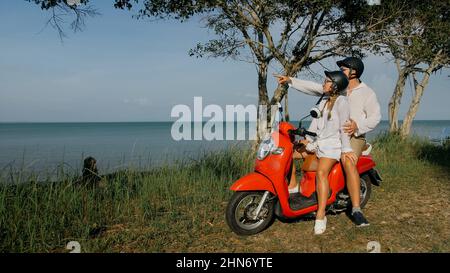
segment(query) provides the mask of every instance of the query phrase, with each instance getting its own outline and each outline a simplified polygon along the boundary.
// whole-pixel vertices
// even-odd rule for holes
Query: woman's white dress
[[[348,105],[347,97],[343,96],[339,96],[336,100],[333,108],[331,111],[331,117],[328,121],[328,110],[326,105],[327,99],[322,100],[319,105],[319,109],[322,110],[322,115],[318,118],[314,118],[308,130],[317,134],[317,137],[306,136],[310,143],[305,148],[310,152],[315,152],[318,158],[322,158],[323,157],[335,159],[339,161],[341,157],[341,153],[352,152],[349,135],[343,131],[343,126],[350,118],[349,103]]]

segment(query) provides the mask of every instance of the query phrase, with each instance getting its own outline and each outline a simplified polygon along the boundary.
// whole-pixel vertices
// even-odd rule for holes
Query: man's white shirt
[[[361,84],[354,88],[347,97],[348,99],[350,110],[350,118],[356,122],[358,129],[355,133],[355,137],[371,131],[376,127],[381,120],[381,115],[380,106],[374,91],[364,83],[362,81]],[[290,77],[291,81],[288,86],[309,95],[318,96],[322,96],[323,92],[323,88],[322,85],[311,81],[302,80]]]

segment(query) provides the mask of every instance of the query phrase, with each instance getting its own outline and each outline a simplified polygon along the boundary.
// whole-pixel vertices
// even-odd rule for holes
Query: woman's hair
[[[331,112],[337,99],[341,94],[335,86],[334,84],[333,87],[333,91],[331,91],[328,105],[327,106],[328,110],[328,115],[327,119],[330,120],[331,116]]]
[[[329,110],[328,115],[328,121],[331,117],[331,112],[337,99],[341,94],[347,87],[349,82],[347,76],[341,71],[324,71],[325,75],[329,78],[330,78],[333,83],[332,86],[332,90],[330,94],[329,102],[328,107]]]

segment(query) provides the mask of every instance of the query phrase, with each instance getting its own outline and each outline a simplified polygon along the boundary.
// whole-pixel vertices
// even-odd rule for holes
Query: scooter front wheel
[[[265,192],[255,191],[253,192],[235,192],[228,204],[226,211],[226,222],[233,232],[239,235],[254,235],[264,230],[274,222],[274,203],[270,194],[264,203],[258,215],[256,217],[256,213],[258,206],[264,195]]]

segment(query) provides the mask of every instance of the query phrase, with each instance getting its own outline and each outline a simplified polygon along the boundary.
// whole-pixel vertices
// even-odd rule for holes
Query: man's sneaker
[[[355,223],[357,227],[363,227],[371,225],[369,223],[362,213],[363,212],[358,211],[351,213],[351,218],[354,223]]]

